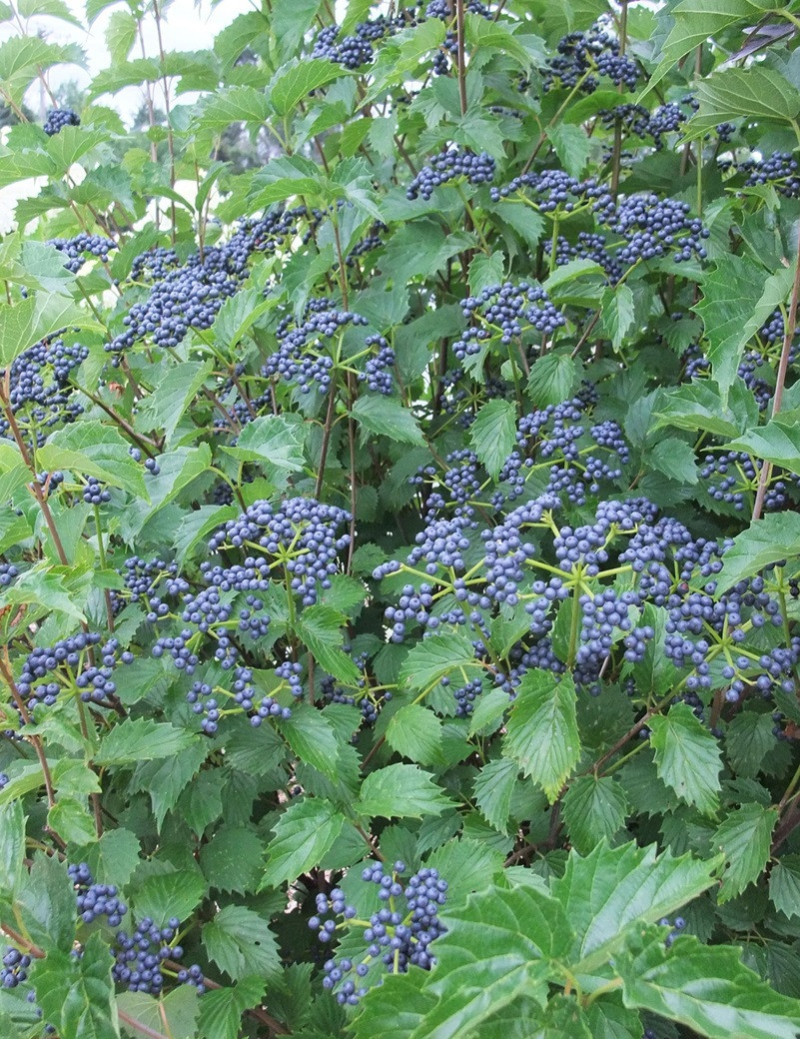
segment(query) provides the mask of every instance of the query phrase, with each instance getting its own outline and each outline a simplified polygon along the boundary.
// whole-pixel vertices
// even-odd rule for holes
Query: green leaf
[[[137,31],[137,21],[128,11],[116,11],[110,16],[106,29],[106,43],[113,63],[116,64],[125,62],[136,39]]]
[[[195,1025],[199,1011],[197,990],[193,986],[181,985],[164,996],[156,998],[147,993],[133,992],[125,992],[118,995],[116,1001],[120,1014],[125,1014],[131,1020],[142,1027],[138,1033],[126,1023],[126,1031],[130,1030],[135,1035],[146,1037],[156,1033],[166,1036],[188,1038],[196,1036]]]
[[[437,966],[424,990],[436,995],[438,1001],[424,1016],[411,1035],[415,1037],[474,1036],[481,1022],[523,994],[543,1009],[547,1000],[547,979],[553,962],[567,954],[575,938],[569,921],[558,901],[534,889],[520,886],[510,890],[493,887],[468,897],[466,906],[442,913],[442,918],[448,930],[436,943]]]
[[[317,865],[338,837],[346,821],[344,817],[329,803],[321,799],[306,797],[289,805],[281,815],[273,829],[275,837],[268,845],[268,860],[262,887],[277,887],[288,881],[292,881],[305,871]]]
[[[751,523],[749,528],[733,538],[733,545],[724,553],[722,570],[717,577],[717,593],[723,593],[740,581],[753,575],[772,564],[800,553],[800,515],[793,512],[782,512],[767,515]]]
[[[94,820],[85,802],[73,798],[59,797],[58,801],[49,810],[47,819],[48,825],[54,831],[65,841],[79,845],[84,845],[92,843],[97,840],[97,835]]]
[[[272,6],[271,13],[272,28],[284,61],[287,56],[293,54],[308,29],[312,26],[315,16],[321,5],[322,0],[275,0]]]
[[[745,452],[756,458],[766,460],[796,473],[800,473],[800,446],[797,441],[796,433],[800,415],[800,411],[783,412],[763,426],[750,430],[726,446],[726,450]]]
[[[132,790],[146,791],[150,797],[157,826],[160,830],[167,813],[174,808],[182,792],[205,760],[207,753],[207,749],[202,740],[197,740],[184,749],[166,758],[140,762],[135,771],[132,783]]]
[[[647,461],[657,470],[674,480],[692,485],[698,482],[697,465],[693,448],[684,441],[674,437],[668,437],[656,442],[652,449],[647,454]]]
[[[266,465],[267,474],[272,473],[272,467],[289,472],[298,472],[303,469],[304,463],[303,449],[305,438],[305,428],[303,422],[295,421],[293,416],[276,416],[269,415],[257,417],[246,425],[239,436],[235,447],[223,446],[224,451],[243,461],[256,461]]]
[[[180,870],[173,873],[156,875],[148,878],[136,889],[134,896],[134,905],[138,916],[150,916],[158,927],[164,927],[171,917],[176,917],[183,921],[189,918],[206,894],[207,886],[205,878],[197,871]]]
[[[469,269],[469,286],[471,295],[479,295],[483,289],[503,283],[505,270],[505,258],[503,252],[497,251],[489,255],[480,252],[472,259]]]
[[[735,379],[744,346],[791,290],[793,270],[784,269],[772,275],[746,258],[730,254],[717,258],[714,269],[703,281],[703,299],[692,308],[702,318],[707,342],[706,354],[712,366],[713,375],[721,390],[723,402],[727,402],[727,394]]]
[[[399,674],[399,681],[402,686],[417,690],[426,689],[433,686],[444,676],[454,672],[461,674],[462,668],[470,678],[479,672],[479,666],[475,659],[475,652],[471,640],[463,633],[455,631],[447,634],[439,634],[429,637],[413,646],[406,657]]]
[[[296,111],[298,105],[307,95],[330,82],[347,74],[346,69],[340,64],[324,59],[311,59],[305,58],[288,67],[284,66],[273,80],[268,91],[269,101],[272,108],[280,118]]]
[[[527,389],[533,403],[540,408],[561,403],[571,397],[578,384],[579,370],[577,361],[571,357],[569,351],[560,352],[556,350],[538,358],[532,363],[527,385]]]
[[[393,817],[406,818],[419,818],[440,813],[451,807],[452,803],[439,786],[433,782],[431,775],[410,764],[394,764],[375,771],[367,775],[362,783],[358,802],[353,809],[361,816],[379,816],[388,819]]]
[[[770,871],[769,884],[769,896],[776,909],[790,917],[800,916],[800,855],[795,854],[784,855],[774,863]]]
[[[17,800],[0,807],[0,893],[13,895],[22,876],[25,841],[25,825],[26,819],[23,814],[22,803]]]
[[[693,431],[703,431],[727,438],[736,437],[744,431],[737,419],[726,405],[714,383],[696,380],[689,384],[660,394],[654,413],[653,430],[666,426]]]
[[[101,326],[68,297],[51,293],[39,293],[32,295],[18,304],[0,304],[0,366],[7,367],[21,354],[36,343],[67,326],[102,331]]]
[[[621,953],[615,958],[615,967],[623,979],[626,1006],[645,1008],[667,1019],[681,1023],[701,1035],[712,1037],[770,1038],[796,1035],[800,1029],[800,1002],[779,994],[741,963],[739,949],[723,945],[705,946],[693,936],[680,936],[667,950],[662,935],[643,936],[644,948]]]
[[[331,722],[317,710],[309,705],[298,704],[293,706],[291,719],[281,720],[279,728],[298,760],[308,763],[330,778],[335,779],[337,775],[337,766],[339,755],[339,742]]]
[[[590,971],[604,963],[610,951],[619,946],[625,929],[636,922],[653,923],[674,912],[711,887],[714,882],[713,874],[720,858],[700,862],[689,854],[675,858],[668,850],[657,857],[655,845],[640,847],[631,842],[612,849],[604,842],[597,846],[584,858],[570,851],[564,875],[551,883],[552,894],[559,900],[577,937],[572,954],[573,962],[582,961],[581,970]]]
[[[476,454],[493,480],[496,480],[503,466],[516,443],[516,427],[517,411],[513,403],[500,398],[494,398],[481,407],[470,427],[470,441]]]
[[[542,787],[549,801],[553,802],[558,798],[564,783],[579,760],[581,750],[576,717],[576,697],[574,685],[570,673],[558,677],[542,669],[531,669],[524,676],[517,690],[517,697],[512,705],[503,746],[505,751],[536,784]]]
[[[519,770],[515,762],[506,758],[500,758],[486,764],[474,778],[473,787],[475,801],[481,813],[490,825],[504,833],[509,833],[509,819],[512,798],[517,782]]]
[[[57,1034],[64,1037],[118,1037],[119,1031],[111,972],[113,958],[108,947],[99,933],[94,933],[86,940],[81,958],[74,957],[67,951],[49,948],[44,960],[35,961],[30,973],[31,982],[35,988],[37,1001],[41,1007],[43,1019],[52,1025]]]
[[[48,951],[69,953],[75,936],[76,920],[75,893],[67,874],[66,864],[37,852],[27,878],[16,893],[16,901],[26,933],[37,946]]]
[[[654,750],[658,775],[685,803],[696,806],[705,815],[714,814],[719,804],[721,753],[717,741],[694,713],[688,704],[682,702],[673,705],[666,716],[655,715],[649,723],[651,731],[650,743]]]
[[[412,703],[405,705],[391,717],[386,733],[386,740],[390,747],[406,758],[421,764],[430,764],[435,760],[442,747],[442,726],[434,712],[421,705]]]
[[[130,456],[128,445],[117,429],[98,420],[83,420],[79,423],[75,423],[58,430],[49,437],[47,443],[39,450],[38,457],[41,467],[49,469],[71,469],[80,474],[91,476],[127,491],[142,499],[147,499],[147,487],[145,483],[143,467]]]
[[[221,909],[214,918],[203,926],[202,933],[203,945],[209,957],[234,980],[240,980],[250,975],[264,978],[274,976],[280,971],[281,963],[277,942],[266,921],[256,912],[247,908],[229,904]]]
[[[339,681],[352,684],[358,682],[361,673],[350,656],[344,653],[342,649],[344,641],[342,627],[346,622],[346,618],[332,607],[319,603],[303,609],[296,618],[295,629],[298,635],[324,669]]]
[[[46,15],[69,23],[80,29],[84,28],[81,22],[70,10],[65,0],[19,0],[17,7],[19,14],[24,18]]]
[[[778,810],[764,807],[756,803],[749,803],[729,812],[714,834],[712,847],[722,850],[726,859],[722,885],[718,895],[719,902],[724,902],[738,895],[760,876],[769,857],[771,836],[779,816]]]
[[[224,892],[236,892],[243,895],[257,891],[263,861],[264,843],[254,831],[246,827],[224,826],[214,836],[210,842],[201,849],[200,865],[211,887]]]
[[[137,528],[130,534],[136,534],[144,523],[153,516],[165,505],[172,500],[197,477],[208,471],[212,461],[211,450],[208,444],[204,442],[194,447],[182,447],[159,456],[158,463],[161,471],[156,475],[148,477],[147,486],[152,507],[144,517],[136,517]]]
[[[770,0],[716,0],[712,5],[705,0],[683,0],[672,9],[674,24],[661,50],[659,64],[642,95],[649,93],[668,71],[674,69],[678,62],[696,48],[705,44],[729,26],[739,22],[744,25],[758,22],[764,12],[772,6]]]
[[[695,94],[700,104],[700,110],[692,120],[688,129],[692,136],[701,135],[724,121],[746,118],[757,119],[761,122],[792,123],[800,113],[800,91],[776,69],[753,63],[746,68],[729,68],[717,71],[710,77],[699,81]]]
[[[568,174],[576,179],[580,179],[592,150],[592,141],[581,126],[572,125],[566,122],[554,120],[548,127],[546,133],[561,163]]]
[[[210,1037],[237,1038],[241,1029],[241,1018],[245,1011],[261,1003],[265,988],[265,981],[257,977],[243,979],[237,985],[208,991],[201,996],[198,1028],[200,1035]]]
[[[424,446],[425,440],[419,425],[410,410],[404,407],[399,400],[378,395],[359,397],[352,407],[351,413],[361,427],[361,442],[366,443],[369,433],[384,435],[394,441]]]
[[[100,839],[93,844],[83,857],[87,863],[96,881],[107,884],[126,885],[139,861],[140,841],[131,831],[124,828],[104,831]]]
[[[169,370],[164,378],[159,381],[153,392],[146,397],[137,407],[137,426],[139,430],[163,430],[166,442],[169,443],[178,424],[214,366],[210,361],[184,361]]]
[[[104,765],[118,764],[170,757],[193,744],[200,743],[196,735],[187,731],[178,729],[170,723],[157,723],[151,719],[140,718],[135,720],[127,719],[120,722],[102,739],[99,750],[95,758],[96,763]]]
[[[735,774],[747,777],[756,777],[766,756],[774,749],[775,741],[773,730],[774,723],[770,714],[766,713],[760,714],[745,710],[734,716],[727,728],[725,738],[727,755]]]
[[[588,853],[605,838],[610,842],[623,826],[630,809],[627,797],[621,784],[612,777],[598,777],[591,775],[576,778],[570,785],[563,799],[562,814],[571,843],[580,853]]]

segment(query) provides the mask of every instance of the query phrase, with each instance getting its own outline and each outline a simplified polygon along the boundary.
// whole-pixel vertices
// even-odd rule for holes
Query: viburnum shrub
[[[63,0],[1,3],[0,89],[9,125],[0,155],[0,186],[20,185],[12,230],[0,240],[0,912],[0,1029],[6,1037],[779,1037],[800,1035],[800,267],[800,75],[794,49],[800,4],[645,4],[597,0],[264,1],[232,19],[207,52],[166,51],[158,0],[86,0],[85,22],[106,25],[110,60],[73,111],[49,93],[48,69],[85,56],[31,16],[78,21]],[[113,99],[132,85],[145,91],[145,128],[128,132]],[[37,91],[51,105],[37,120],[25,105]]]

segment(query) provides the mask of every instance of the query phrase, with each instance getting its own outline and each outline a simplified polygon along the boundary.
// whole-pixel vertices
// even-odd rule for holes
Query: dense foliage
[[[80,49],[38,32],[32,14],[76,22],[63,0],[1,1],[0,95],[14,118],[0,153],[0,187],[38,178],[15,205],[16,229],[0,241],[0,871],[0,1028],[5,1036],[763,1037],[800,1035],[800,339],[796,312],[800,290],[800,74],[797,2],[669,0],[658,9],[602,0],[432,0],[423,4],[268,0],[233,18],[208,52],[146,51],[143,26],[163,21],[158,0],[86,0],[87,24],[105,19],[111,66],[94,77],[84,101],[31,122],[23,99],[54,65],[84,61]],[[128,86],[143,87],[149,125],[129,132],[109,102]],[[245,133],[253,146],[224,159]]]

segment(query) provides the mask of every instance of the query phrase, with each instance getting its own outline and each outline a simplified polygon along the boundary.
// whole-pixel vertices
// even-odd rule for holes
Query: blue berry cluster
[[[629,90],[635,89],[639,76],[638,64],[627,55],[621,55],[619,42],[604,24],[598,22],[585,32],[578,31],[567,34],[558,42],[557,53],[542,70],[543,88],[546,92],[556,87],[570,89],[579,85],[582,92],[591,93],[599,87],[599,77],[607,78],[616,85],[623,85]]]
[[[74,111],[68,108],[50,109],[43,125],[43,130],[49,137],[57,134],[67,126],[80,126],[80,118]]]
[[[82,413],[83,407],[74,396],[70,381],[73,372],[88,356],[88,348],[79,344],[65,344],[59,335],[36,343],[18,356],[12,363],[8,374],[10,391],[9,398],[10,405],[21,431],[31,444],[42,445],[46,435],[44,431],[57,425],[71,422]],[[10,427],[5,413],[0,413],[0,435],[8,436]],[[6,372],[0,369],[0,379],[5,378]]]
[[[384,864],[373,863],[363,869],[362,880],[376,885],[381,906],[365,925],[357,920],[357,909],[348,905],[342,889],[334,888],[328,896],[321,892],[316,898],[316,914],[309,919],[309,927],[318,932],[321,942],[331,942],[339,929],[363,927],[363,939],[367,949],[357,957],[339,955],[324,963],[323,987],[334,992],[338,1003],[355,1006],[366,993],[370,983],[378,981],[378,966],[392,974],[405,972],[411,964],[428,969],[434,965],[435,957],[431,949],[433,942],[446,931],[439,918],[440,909],[446,902],[448,885],[435,869],[424,867],[403,883],[400,878],[406,873],[405,863],[397,861],[389,874]]]
[[[465,317],[471,324],[453,344],[453,352],[458,361],[480,352],[482,343],[498,337],[501,344],[507,345],[532,329],[551,336],[565,322],[565,318],[552,303],[541,286],[522,281],[516,285],[510,282],[485,288],[478,296],[468,297],[462,301],[461,306]]]
[[[764,158],[758,159],[749,159],[739,164],[740,171],[746,173],[745,186],[772,185],[778,193],[787,198],[795,198],[800,197],[800,176],[798,164],[790,152],[780,152],[776,151]]]
[[[123,320],[126,330],[115,337],[106,349],[117,355],[147,336],[152,336],[154,344],[173,349],[183,340],[190,328],[207,329],[211,326],[223,302],[236,293],[248,276],[248,263],[252,253],[273,250],[295,229],[298,217],[305,214],[305,209],[288,211],[280,209],[261,217],[243,220],[227,242],[190,255],[182,264],[174,262],[170,252],[157,252],[142,259],[133,269],[138,277],[149,271],[151,277],[148,296],[143,300],[134,303]]]
[[[622,277],[625,271],[610,248],[606,237],[602,234],[580,231],[575,242],[570,242],[563,236],[558,237],[556,249],[556,264],[562,266],[576,259],[588,260],[597,264],[604,269],[609,283],[616,284]]]
[[[86,862],[68,866],[68,873],[76,893],[77,912],[83,922],[89,924],[103,917],[107,917],[107,924],[112,927],[118,927],[127,912],[127,905],[119,898],[117,886],[96,883]]]
[[[318,588],[330,588],[330,576],[337,571],[336,557],[350,542],[350,533],[338,534],[338,530],[350,522],[350,514],[343,509],[308,498],[295,498],[283,501],[277,506],[265,500],[254,502],[240,517],[229,521],[209,540],[208,547],[212,553],[224,548],[243,548],[263,555],[255,559],[254,566],[268,572],[277,571],[279,578],[285,575],[290,592],[301,597],[304,606],[316,602]]]
[[[331,384],[334,361],[332,353],[336,353],[336,344],[341,333],[347,326],[364,326],[368,324],[365,318],[353,312],[337,310],[329,299],[323,298],[310,302],[306,307],[303,318],[298,324],[292,316],[285,317],[278,326],[276,333],[278,347],[262,367],[262,373],[266,378],[275,377],[289,383],[296,383],[303,393],[307,393],[314,387],[321,393],[326,393]]]
[[[87,256],[98,258],[103,264],[108,261],[110,251],[117,248],[114,241],[103,236],[81,232],[70,239],[58,238],[49,239],[45,242],[65,255],[64,265],[72,274],[77,274],[86,261]]]
[[[105,483],[90,475],[86,480],[82,494],[84,502],[91,505],[101,505],[109,502],[111,498],[111,494]]]
[[[112,673],[119,663],[130,663],[134,657],[127,651],[121,651],[119,641],[113,637],[101,645],[101,635],[95,632],[84,632],[58,641],[51,646],[33,648],[25,660],[16,686],[30,712],[40,705],[53,706],[61,693],[76,692],[82,701],[106,707],[115,700],[116,688]]]
[[[625,239],[617,252],[616,259],[627,267],[642,259],[646,260],[671,255],[675,262],[688,261],[694,258],[704,259],[707,254],[702,242],[709,237],[709,232],[698,218],[689,217],[690,204],[667,198],[661,199],[655,195],[636,194],[624,198],[619,202],[613,215],[605,221],[611,230]]]
[[[437,187],[456,179],[465,178],[469,183],[476,184],[489,183],[495,176],[495,161],[488,152],[477,153],[452,147],[433,158],[430,163],[422,167],[410,184],[406,193],[408,200],[414,200],[420,197],[428,201]]]
[[[124,930],[117,931],[113,951],[115,962],[112,968],[112,978],[130,991],[146,993],[156,996],[160,995],[164,985],[164,960],[179,961],[183,955],[182,947],[174,943],[181,922],[176,918],[171,918],[165,927],[159,928],[150,917],[144,917],[130,935]],[[200,994],[205,991],[203,972],[197,964],[187,969],[179,969],[176,977],[178,982],[193,985]]]
[[[333,24],[322,29],[315,38],[312,53],[312,58],[323,58],[341,65],[347,69],[354,70],[372,62],[374,51],[374,43],[396,32],[406,24],[402,15],[391,17],[381,15],[374,19],[358,23],[351,35],[341,37],[341,31],[338,25]]]
[[[28,970],[31,964],[31,958],[28,954],[22,953],[18,948],[6,944],[2,960],[2,967],[0,967],[0,986],[5,989],[13,989],[26,982],[28,975]]]

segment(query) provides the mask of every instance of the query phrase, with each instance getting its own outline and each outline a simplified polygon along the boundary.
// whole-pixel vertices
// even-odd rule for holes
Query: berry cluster
[[[485,288],[478,296],[465,298],[461,304],[465,318],[472,323],[453,344],[453,353],[458,360],[479,353],[483,342],[499,337],[500,343],[505,345],[522,336],[523,332],[533,329],[551,336],[566,320],[551,302],[543,288],[523,281],[515,285],[510,282]]]
[[[581,91],[588,94],[594,92],[599,85],[598,77],[606,77],[616,85],[624,85],[629,90],[635,89],[639,76],[639,70],[636,62],[626,55],[621,54],[620,42],[599,21],[585,32],[576,31],[564,36],[558,43],[557,54],[542,70],[544,92],[557,87],[568,89],[580,86]]]
[[[107,263],[110,251],[117,248],[114,241],[105,237],[85,232],[81,232],[71,239],[55,238],[47,240],[46,244],[53,247],[66,256],[64,265],[71,273],[76,274],[86,261],[86,257],[96,257],[103,263]]]
[[[294,230],[299,216],[305,213],[305,209],[289,211],[279,209],[261,218],[242,220],[228,242],[190,255],[183,264],[174,263],[170,252],[149,254],[133,267],[139,277],[149,267],[152,277],[147,298],[133,304],[123,320],[127,330],[116,336],[106,349],[117,355],[150,334],[157,346],[174,348],[183,340],[190,328],[209,329],[224,300],[234,295],[248,276],[248,262],[253,252],[273,250],[283,243],[287,234]]]
[[[675,262],[688,261],[695,257],[703,260],[707,254],[702,242],[709,237],[709,233],[700,220],[689,216],[690,204],[671,199],[661,199],[655,195],[637,195],[627,196],[619,202],[613,215],[603,220],[613,232],[622,236],[625,241],[617,251],[616,259],[627,267],[642,259],[646,260],[671,255]]]
[[[373,44],[386,36],[394,33],[405,25],[405,19],[401,16],[394,18],[381,15],[375,19],[358,23],[351,35],[340,37],[340,27],[334,24],[323,28],[316,36],[312,51],[312,58],[323,58],[341,65],[347,69],[354,70],[372,62],[374,51]]]
[[[334,362],[333,354],[338,355],[338,342],[342,331],[348,326],[364,326],[368,324],[365,318],[350,311],[338,311],[329,299],[324,298],[309,302],[302,320],[298,323],[291,315],[283,319],[276,330],[278,347],[262,367],[262,373],[266,378],[277,377],[284,381],[297,384],[305,394],[315,387],[324,394],[330,387]],[[379,342],[379,338],[369,342]]]
[[[45,437],[43,430],[61,423],[70,423],[82,413],[83,407],[73,396],[70,379],[74,371],[88,356],[88,349],[80,344],[66,345],[60,337],[38,342],[18,356],[11,364],[9,374],[9,401],[18,425],[31,444],[41,445]],[[10,428],[5,414],[0,412],[0,435],[7,436]],[[5,371],[0,370],[0,380],[6,376]]]
[[[174,943],[181,922],[176,918],[171,918],[165,927],[159,928],[150,917],[144,917],[131,934],[121,930],[116,933],[113,953],[116,959],[111,972],[115,982],[125,985],[129,991],[160,995],[164,985],[163,964],[164,960],[179,961],[183,955],[182,947]],[[203,972],[197,964],[187,969],[179,969],[176,981],[192,985],[201,993],[205,991]]]
[[[450,181],[462,178],[473,184],[489,183],[493,179],[495,171],[495,160],[486,152],[476,154],[470,151],[464,151],[451,147],[438,155],[427,165],[422,167],[410,184],[406,193],[408,200],[414,200],[420,197],[428,201],[436,188]]]
[[[362,935],[367,949],[357,957],[339,955],[324,963],[323,987],[335,992],[339,1004],[354,1005],[367,993],[372,970],[382,964],[390,974],[403,973],[413,964],[428,969],[436,963],[430,945],[446,931],[439,918],[440,909],[446,901],[447,884],[434,868],[422,868],[403,884],[400,878],[406,871],[405,863],[397,861],[389,874],[381,862],[364,867],[361,880],[377,885],[381,908],[371,915]],[[347,904],[342,889],[335,888],[327,895],[320,893],[316,898],[316,914],[309,919],[309,927],[318,932],[321,942],[332,942],[337,929],[363,927],[361,922],[356,923],[357,909]]]
[[[96,883],[86,863],[68,866],[68,873],[76,892],[77,912],[84,923],[89,924],[104,916],[107,918],[107,924],[112,927],[118,927],[127,912],[127,905],[119,898],[117,886]]]
[[[778,193],[787,198],[795,198],[800,197],[800,175],[798,171],[798,163],[789,152],[776,152],[762,159],[749,159],[739,164],[739,169],[747,174],[744,186],[772,185]]]
[[[84,502],[91,505],[99,505],[110,502],[111,497],[111,493],[103,482],[92,476],[88,476],[86,480],[82,495]]]
[[[130,663],[134,656],[128,651],[120,652],[120,645],[117,639],[109,639],[101,646],[101,634],[90,632],[83,633],[60,640],[51,646],[34,648],[25,659],[16,687],[31,712],[39,705],[53,706],[61,693],[76,693],[82,701],[104,706],[114,701],[117,692],[112,673],[119,662]]]
[[[208,546],[211,553],[228,548],[242,548],[262,554],[251,564],[266,574],[275,571],[285,578],[290,592],[301,597],[304,606],[316,602],[317,589],[330,587],[330,576],[337,571],[336,555],[350,543],[350,533],[340,535],[336,532],[350,521],[350,515],[345,510],[307,498],[295,498],[283,501],[278,507],[265,500],[256,501],[238,518],[227,522],[209,541]]]
[[[43,130],[49,137],[57,134],[67,126],[80,126],[80,118],[72,109],[65,108],[63,109],[50,109],[43,125]]]

